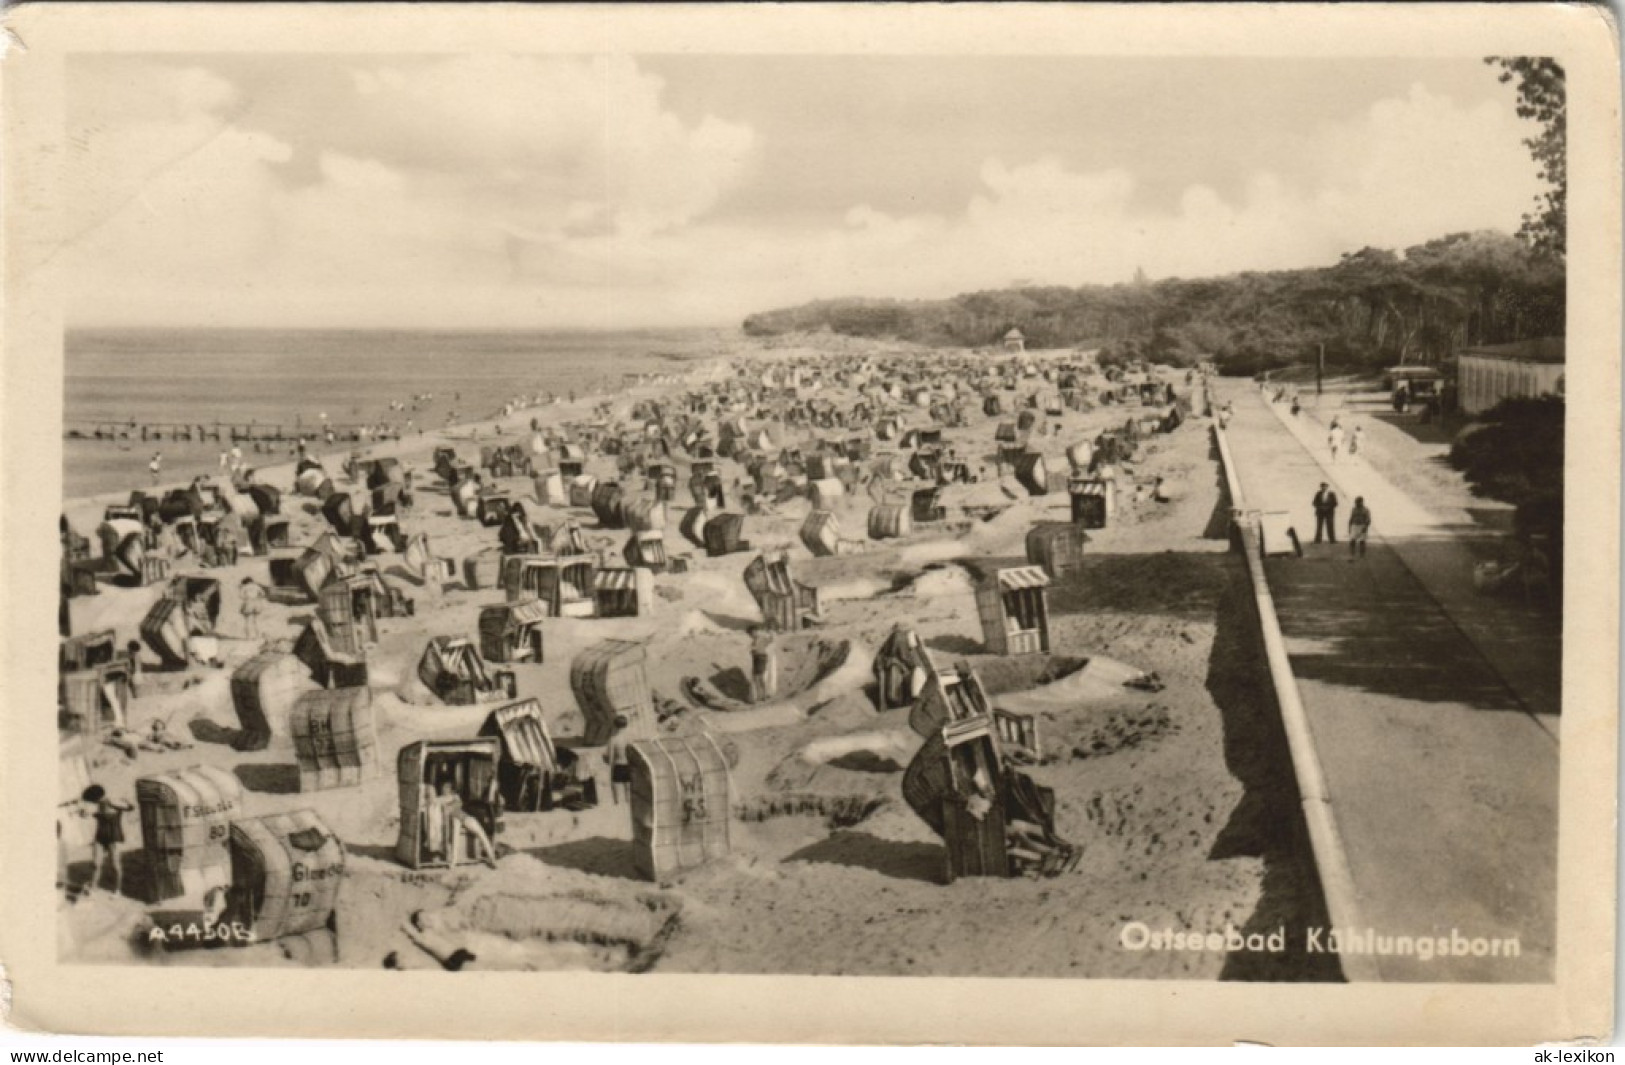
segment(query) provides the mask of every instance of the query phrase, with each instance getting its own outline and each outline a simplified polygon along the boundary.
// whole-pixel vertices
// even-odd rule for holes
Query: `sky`
[[[1480,60],[1099,59],[1068,57],[231,55],[76,56],[68,63],[64,174],[71,326],[558,328],[735,325],[750,312],[840,296],[934,298],[1014,284],[1074,285],[1128,281],[1139,268],[1152,278],[1322,265],[1368,245],[1399,249],[1459,230],[1514,230],[1542,187],[1522,141],[1535,130],[1514,112],[1514,90]]]

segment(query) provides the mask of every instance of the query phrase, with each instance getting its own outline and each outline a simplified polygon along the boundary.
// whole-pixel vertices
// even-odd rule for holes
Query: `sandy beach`
[[[597,778],[597,807],[505,815],[496,869],[406,870],[393,856],[399,821],[394,752],[412,740],[472,737],[495,705],[445,706],[422,686],[415,669],[430,636],[475,636],[478,613],[504,593],[418,579],[388,552],[368,560],[415,603],[413,616],[379,620],[379,641],[366,655],[379,736],[378,773],[359,787],[301,793],[287,736],[256,752],[237,751],[231,673],[263,650],[291,647],[313,604],[278,594],[266,604],[258,640],[243,639],[237,590],[244,575],[267,583],[266,558],[243,555],[235,566],[199,571],[194,559],[176,560],[171,574],[200,573],[221,581],[221,667],[159,673],[149,651],[127,724],[139,732],[158,717],[195,746],[129,758],[107,745],[91,750],[89,774],[113,796],[131,800],[136,778],[201,764],[225,768],[243,784],[248,815],[313,809],[343,842],[347,863],[336,915],[339,966],[439,967],[408,931],[413,914],[475,955],[470,968],[720,972],[1313,979],[1329,975],[1304,956],[1130,951],[1119,940],[1125,924],[1262,931],[1315,921],[1319,904],[1266,674],[1249,628],[1246,574],[1226,541],[1228,512],[1204,417],[1147,438],[1119,474],[1116,514],[1088,537],[1083,563],[1049,588],[1052,655],[1108,659],[1157,674],[1161,691],[1115,685],[1037,711],[1042,759],[1026,771],[1056,794],[1055,832],[1082,849],[1076,868],[1058,877],[944,880],[945,844],[901,799],[900,777],[921,743],[904,709],[876,711],[871,658],[898,622],[914,627],[940,668],[966,661],[988,680],[1010,671],[985,645],[967,564],[1002,559],[1025,565],[1025,536],[1036,521],[1068,521],[1065,448],[1155,409],[1111,404],[1043,420],[1057,429],[1029,441],[1047,459],[1052,490],[1036,496],[993,474],[994,430],[1027,393],[1055,388],[1041,373],[1078,356],[1038,352],[998,417],[973,402],[965,425],[945,429],[942,440],[989,479],[943,489],[948,520],[895,541],[865,540],[871,495],[861,488],[833,505],[848,551],[814,560],[797,535],[813,504],[803,496],[765,502],[744,521],[751,550],[712,558],[678,534],[690,458],[676,451],[680,490],[664,535],[669,552],[688,555],[688,572],[657,574],[650,609],[636,618],[547,618],[543,663],[514,665],[518,697],[539,699],[552,736]],[[570,691],[570,663],[581,651],[611,636],[645,643],[648,677],[669,734],[711,733],[733,753],[731,853],[659,885],[636,873],[628,806],[613,801],[603,748],[579,746],[585,720]],[[430,455],[446,443],[477,464],[481,444],[528,442],[533,417],[545,432],[593,418],[593,398],[367,448],[365,458],[398,457],[414,472],[415,506],[401,524],[455,563],[495,546],[496,531],[457,516]],[[729,359],[613,396],[608,422],[625,424],[638,402],[718,385],[757,385],[767,370],[878,363],[880,380],[928,367],[940,356],[921,348],[824,336],[738,344]],[[741,573],[760,551],[786,550],[797,578],[822,588],[822,624],[777,638],[781,680],[777,698],[723,713],[686,696],[685,679],[743,700],[750,667],[748,630],[762,620]],[[63,959],[171,964],[310,964],[310,950],[279,941],[242,949],[163,952],[145,945],[146,905],[100,891],[61,906]],[[74,633],[113,629],[122,648],[162,590],[101,583],[99,594],[70,600]],[[618,561],[628,533],[600,528],[589,509],[539,507],[530,478],[501,479],[537,523],[581,522],[589,548]],[[293,545],[312,543],[327,526],[313,499],[293,494],[291,464],[257,468],[253,479],[282,488]],[[66,503],[69,523],[92,540],[103,509],[127,492]],[[821,432],[746,417],[781,446],[809,446]],[[803,394],[850,407],[858,392],[832,384]],[[350,449],[319,454],[341,490],[361,490],[337,471]],[[589,450],[586,473],[616,477],[616,458]],[[894,404],[904,427],[930,425],[926,410]],[[719,461],[733,510],[742,467]],[[84,878],[88,854],[72,853],[69,877]],[[140,850],[140,832],[127,825],[127,854]]]

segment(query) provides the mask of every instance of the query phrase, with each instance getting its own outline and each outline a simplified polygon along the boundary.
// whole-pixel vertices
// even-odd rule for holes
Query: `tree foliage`
[[[1561,334],[1564,324],[1564,278],[1562,264],[1503,233],[1484,231],[1454,234],[1402,251],[1365,248],[1325,268],[1245,273],[1206,279],[1168,279],[1111,286],[1020,288],[972,293],[941,301],[829,300],[749,316],[743,326],[752,336],[826,330],[850,335],[897,339],[941,346],[994,346],[1012,326],[1019,326],[1032,348],[1092,345],[1110,359],[1141,358],[1180,366],[1211,356],[1226,373],[1248,374],[1307,359],[1324,346],[1329,363],[1356,366],[1438,362],[1460,347]]]
[[[1566,87],[1564,70],[1554,59],[1540,57],[1488,57],[1485,62],[1500,68],[1499,80],[1503,83],[1517,82],[1517,115],[1540,123],[1541,133],[1524,141],[1539,169],[1540,176],[1550,187],[1541,195],[1536,212],[1525,215],[1519,235],[1536,248],[1559,259],[1564,258],[1566,246]]]
[[[1451,446],[1450,463],[1462,472],[1475,493],[1515,504],[1543,494],[1562,482],[1564,470],[1564,401],[1557,397],[1507,399],[1483,414],[1477,423]]]
[[[1507,399],[1486,413],[1452,447],[1449,458],[1477,494],[1512,504],[1519,533],[1544,533],[1557,550],[1561,548],[1563,527],[1565,454],[1565,402],[1558,397]]]

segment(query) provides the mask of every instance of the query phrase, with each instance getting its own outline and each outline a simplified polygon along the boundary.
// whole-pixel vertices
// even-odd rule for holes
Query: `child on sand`
[[[240,584],[241,611],[244,628],[244,638],[252,640],[260,638],[259,623],[259,616],[266,593],[265,589],[251,577],[244,577]]]

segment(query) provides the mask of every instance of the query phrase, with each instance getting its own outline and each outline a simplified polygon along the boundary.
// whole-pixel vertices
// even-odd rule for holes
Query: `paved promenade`
[[[1557,639],[1533,613],[1480,596],[1472,587],[1472,556],[1447,525],[1358,459],[1332,464],[1319,426],[1268,403],[1245,382],[1220,381],[1217,398],[1235,403],[1228,434],[1248,509],[1288,512],[1305,546],[1306,557],[1268,559],[1266,573],[1350,865],[1362,919],[1380,935],[1517,939],[1517,956],[1377,957],[1382,979],[1534,982],[1550,979],[1555,940],[1560,655]],[[1337,545],[1314,545],[1311,499],[1322,480],[1339,490]],[[1375,520],[1368,557],[1351,562],[1344,536],[1354,496],[1364,496]]]

